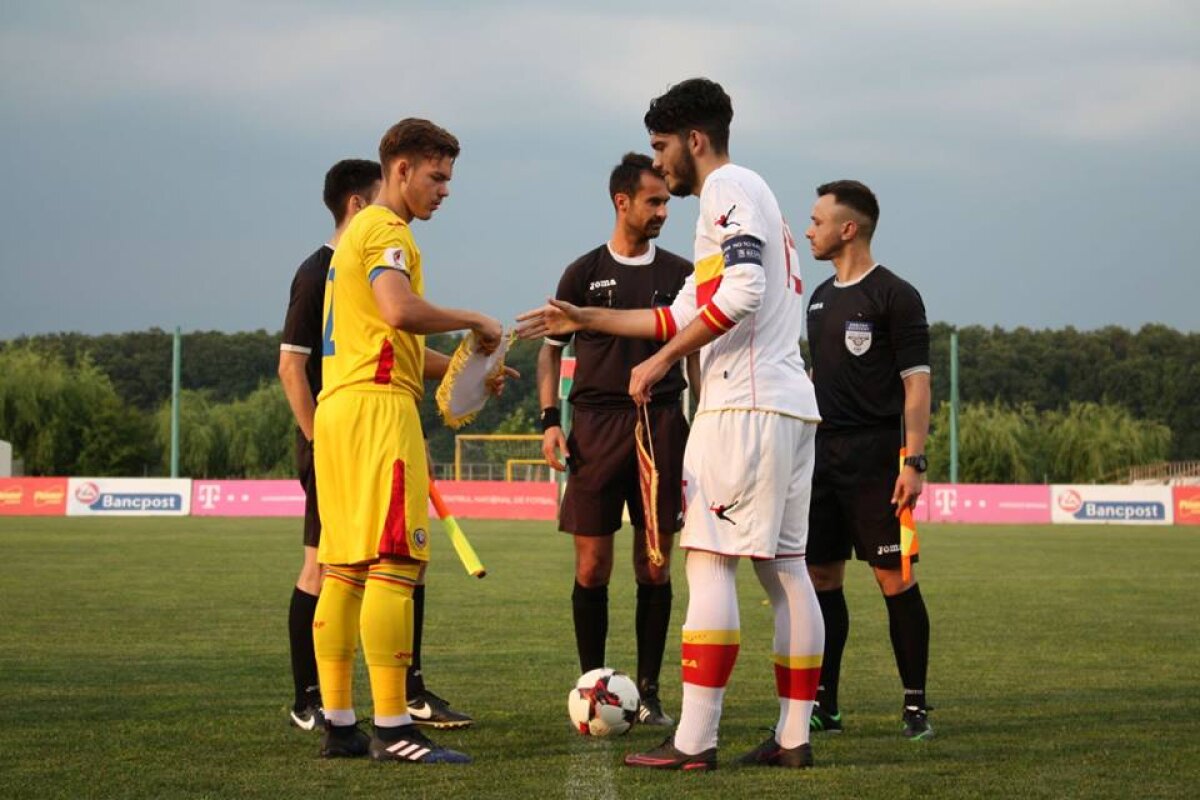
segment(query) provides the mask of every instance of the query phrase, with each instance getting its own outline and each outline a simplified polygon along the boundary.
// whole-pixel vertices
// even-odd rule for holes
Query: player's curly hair
[[[385,171],[394,159],[406,156],[437,159],[444,157],[457,158],[460,152],[460,146],[456,137],[444,129],[426,119],[414,118],[407,118],[395,124],[384,134],[379,147],[380,161]]]
[[[661,134],[685,134],[690,130],[697,130],[706,134],[716,154],[723,155],[728,151],[729,130],[733,115],[731,99],[720,84],[705,78],[691,78],[674,85],[664,94],[652,100],[644,118],[645,125],[649,132]]]

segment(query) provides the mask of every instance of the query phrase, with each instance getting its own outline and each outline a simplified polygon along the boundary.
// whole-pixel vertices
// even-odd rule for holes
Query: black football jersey
[[[327,277],[334,250],[327,245],[323,245],[299,266],[291,286],[289,304],[285,320],[281,343],[281,350],[307,354],[306,375],[315,401],[322,388],[322,326],[324,295]]]
[[[840,286],[833,277],[823,282],[813,293],[808,306],[807,325],[816,394],[824,431],[858,428],[900,428],[904,405],[903,377],[915,372],[929,371],[929,330],[922,298],[912,286],[881,265],[877,265],[858,281]]]

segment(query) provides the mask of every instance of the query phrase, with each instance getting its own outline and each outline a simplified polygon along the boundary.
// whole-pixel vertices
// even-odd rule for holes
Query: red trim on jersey
[[[696,284],[696,292],[697,306],[699,307],[707,305],[715,294],[719,287],[723,276],[720,274],[706,281]]]
[[[775,664],[775,674],[777,695],[782,698],[803,701],[815,701],[821,673],[821,667],[794,669]]]
[[[378,550],[379,556],[411,556],[407,538],[405,496],[404,461],[397,459],[393,466],[392,490],[387,513],[380,539]]]
[[[374,383],[379,384],[386,385],[391,383],[391,374],[394,364],[394,350],[390,340],[385,338],[381,346],[377,362],[377,367],[374,378]]]
[[[710,302],[702,308],[700,316],[707,326],[717,335],[721,335],[729,331],[736,323],[721,311],[714,303]]]
[[[683,682],[706,687],[721,688],[727,685],[738,655],[740,644],[699,644],[684,642],[682,646],[682,676]]]

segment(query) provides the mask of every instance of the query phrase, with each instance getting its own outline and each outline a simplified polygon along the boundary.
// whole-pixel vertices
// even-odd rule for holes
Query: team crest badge
[[[403,248],[388,248],[384,250],[383,261],[390,266],[406,272],[408,270],[405,252]]]
[[[414,531],[413,536],[415,543],[420,547],[425,547],[427,540],[427,535],[425,530],[419,528]]]
[[[864,354],[870,349],[872,342],[873,324],[869,322],[857,321],[846,321],[845,326],[845,346],[850,353],[855,356],[860,356]]]

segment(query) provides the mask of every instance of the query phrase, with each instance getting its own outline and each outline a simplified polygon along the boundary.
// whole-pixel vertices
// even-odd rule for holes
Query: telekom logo
[[[202,484],[198,490],[198,495],[202,508],[210,511],[216,507],[216,502],[220,497],[220,486],[216,484]]]
[[[951,514],[957,505],[957,490],[952,488],[938,488],[934,494],[934,502],[940,514],[947,516]]]

